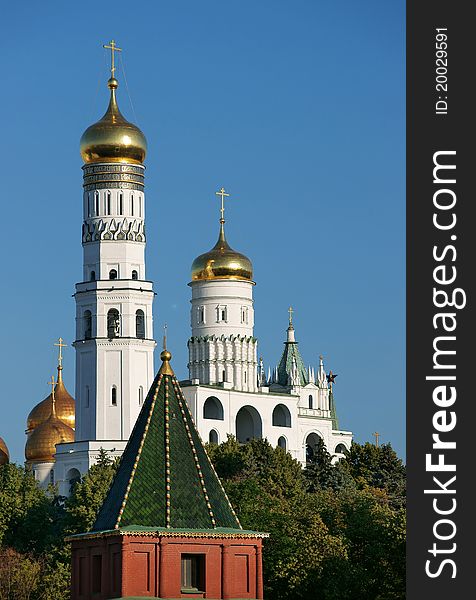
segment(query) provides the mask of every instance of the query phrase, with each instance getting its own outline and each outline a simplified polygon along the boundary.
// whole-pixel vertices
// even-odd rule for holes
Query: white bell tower
[[[154,297],[152,282],[146,279],[145,262],[145,228],[144,161],[147,148],[146,139],[140,129],[125,119],[119,110],[116,99],[117,81],[114,75],[114,53],[121,50],[112,41],[108,47],[112,55],[111,77],[108,82],[110,97],[109,107],[102,119],[87,129],[81,139],[81,153],[83,160],[83,217],[82,234],[83,256],[83,281],[76,284],[75,298],[76,304],[76,425],[74,444],[62,444],[57,447],[56,480],[63,481],[65,490],[70,474],[76,469],[82,474],[95,462],[99,447],[120,456],[130,435],[154,376],[153,354],[156,343],[153,337],[152,304]]]
[[[231,248],[226,241],[224,227],[224,198],[228,195],[222,187],[216,194],[221,196],[221,213],[219,238],[214,248],[196,258],[192,266],[192,280],[190,284],[192,291],[191,325],[192,335],[188,343],[189,353],[189,376],[191,380],[210,385],[222,384],[236,390],[257,392],[257,341],[253,334],[254,324],[252,265],[247,257]]]

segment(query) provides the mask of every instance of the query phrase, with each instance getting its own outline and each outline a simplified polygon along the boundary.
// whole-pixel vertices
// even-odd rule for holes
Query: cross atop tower
[[[291,305],[288,310],[289,316],[289,326],[292,326],[292,322],[294,310]]]
[[[62,348],[67,347],[67,346],[68,345],[63,343],[64,340],[60,337],[59,339],[58,337],[58,343],[54,343],[54,346],[56,346],[59,348],[58,353],[58,365],[61,369],[62,367],[62,362],[63,358],[62,353]]]
[[[114,53],[117,51],[118,52],[122,51],[122,49],[116,46],[115,41],[111,40],[109,44],[110,45],[104,45],[102,46],[106,49],[110,49],[111,51],[111,78],[114,78],[114,73],[116,69],[115,64],[115,57]]]
[[[224,215],[224,209],[225,211],[224,205],[224,201],[225,197],[229,197],[230,194],[226,193],[224,188],[222,187],[219,191],[215,192],[216,195],[221,196],[221,206],[220,210],[221,214],[220,223],[224,223],[225,222]]]

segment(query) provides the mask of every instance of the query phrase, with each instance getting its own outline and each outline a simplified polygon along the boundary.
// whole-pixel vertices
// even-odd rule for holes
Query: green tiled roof
[[[169,364],[170,354],[164,350],[161,356],[164,362],[148,394],[124,452],[116,476],[91,531],[102,531],[133,526],[176,528],[211,529],[219,527],[240,530],[241,526],[209,459],[194,424],[188,407],[177,380]]]
[[[290,385],[290,377],[293,361],[293,357],[295,358],[300,380],[300,384],[304,386],[309,383],[309,379],[302,358],[298,349],[298,342],[284,342],[285,347],[278,366],[278,383],[283,386],[287,386]]]

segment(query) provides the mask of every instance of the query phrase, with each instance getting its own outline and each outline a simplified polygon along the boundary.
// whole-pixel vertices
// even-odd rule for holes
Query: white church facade
[[[154,377],[153,284],[146,279],[144,165],[147,146],[143,133],[120,114],[116,98],[117,83],[113,61],[109,82],[110,103],[102,119],[87,129],[80,140],[83,162],[83,280],[76,284],[76,339],[73,344],[76,356],[75,414],[66,421],[52,393],[42,404],[48,413],[43,424],[28,425],[27,461],[41,484],[56,483],[61,495],[68,495],[72,483],[87,472],[96,461],[101,447],[112,457],[122,454]],[[322,359],[317,369],[305,367],[298,349],[291,312],[282,357],[277,367],[265,375],[263,361],[257,359],[257,339],[254,334],[253,275],[252,263],[246,256],[231,249],[225,237],[224,199],[227,195],[222,187],[219,238],[213,249],[195,259],[192,266],[191,289],[191,336],[189,340],[189,379],[180,383],[203,441],[220,443],[231,433],[243,444],[253,438],[267,438],[271,444],[284,448],[304,465],[319,437],[332,455],[338,456],[351,445],[352,433],[338,428],[332,389],[333,374],[326,375]],[[112,41],[112,56],[117,49]]]

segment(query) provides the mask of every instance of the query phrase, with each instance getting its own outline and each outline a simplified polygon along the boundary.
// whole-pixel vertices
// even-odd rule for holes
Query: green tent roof
[[[165,350],[161,355],[163,364],[148,394],[122,457],[118,470],[94,525],[92,531],[102,531],[132,526],[205,529],[223,528],[242,529],[212,465],[193,422],[187,403],[169,363],[171,354]]]
[[[290,379],[293,363],[293,358],[295,359],[301,385],[303,386],[309,383],[309,378],[298,348],[298,342],[291,341],[284,342],[285,347],[279,363],[277,372],[278,378],[277,384],[278,383],[283,386],[290,386]]]

